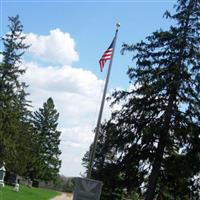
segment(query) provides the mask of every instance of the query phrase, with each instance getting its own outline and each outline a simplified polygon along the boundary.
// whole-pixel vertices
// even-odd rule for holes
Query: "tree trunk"
[[[159,176],[161,164],[163,159],[164,152],[166,145],[169,133],[170,123],[172,114],[173,106],[174,103],[176,99],[176,93],[177,89],[173,87],[170,93],[171,93],[167,109],[165,113],[165,122],[163,127],[163,131],[160,135],[160,136],[157,149],[156,152],[154,161],[152,166],[152,170],[150,175],[149,178],[148,187],[146,193],[145,200],[153,200],[155,195],[156,187],[157,180]]]
[[[146,194],[145,200],[153,200],[153,199],[155,195],[156,185],[157,181],[160,171],[160,169],[164,153],[165,145],[166,138],[165,135],[162,135],[159,141],[158,147],[156,152],[156,156],[153,164],[151,174],[150,173],[148,188]]]

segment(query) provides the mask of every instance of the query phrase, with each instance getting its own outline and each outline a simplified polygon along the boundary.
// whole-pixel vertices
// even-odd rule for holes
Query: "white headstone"
[[[5,163],[3,163],[3,165],[0,169],[0,186],[4,187],[4,179],[6,170],[4,166]]]

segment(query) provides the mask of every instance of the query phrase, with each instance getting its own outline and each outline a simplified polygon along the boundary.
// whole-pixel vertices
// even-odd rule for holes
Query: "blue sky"
[[[29,42],[33,43],[33,47],[24,57],[24,64],[27,69],[27,73],[24,78],[29,85],[30,98],[36,109],[42,105],[49,95],[53,97],[58,110],[61,114],[59,127],[62,131],[61,144],[61,149],[63,153],[61,157],[63,161],[61,172],[67,176],[77,176],[85,171],[81,165],[81,158],[92,140],[93,136],[90,131],[95,127],[103,84],[105,78],[108,65],[106,65],[103,73],[100,72],[98,61],[104,51],[110,44],[114,35],[116,22],[120,22],[121,25],[118,36],[109,86],[110,90],[117,88],[129,88],[129,82],[126,73],[128,65],[134,65],[131,59],[131,54],[121,55],[120,52],[123,42],[131,44],[138,42],[154,31],[161,28],[167,29],[172,22],[162,17],[165,10],[172,10],[173,6],[176,2],[171,0],[137,1],[63,1],[36,1],[1,0],[1,36],[7,32],[8,16],[14,16],[18,13],[24,27],[24,32],[27,36]],[[108,106],[105,106],[104,117],[109,115]],[[77,132],[81,130],[85,131],[82,135]],[[42,48],[46,49],[42,52],[38,53]],[[69,58],[62,58],[67,54]]]

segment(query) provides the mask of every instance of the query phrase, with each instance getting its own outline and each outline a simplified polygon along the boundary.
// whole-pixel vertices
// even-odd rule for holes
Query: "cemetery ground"
[[[60,195],[55,197],[56,198],[50,199],[53,200],[72,200],[73,198],[73,197],[72,193],[61,193]]]
[[[49,200],[54,198],[55,197],[60,195],[61,193],[59,192],[47,189],[37,188],[33,188],[35,187],[30,188],[26,186],[20,185],[20,189],[19,192],[17,192],[13,191],[13,187],[11,186],[7,186],[7,185],[3,188],[4,187],[0,187],[0,200]]]

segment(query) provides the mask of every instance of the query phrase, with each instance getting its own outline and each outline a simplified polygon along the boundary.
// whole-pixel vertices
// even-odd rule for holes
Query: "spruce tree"
[[[61,132],[57,130],[58,120],[59,114],[55,108],[54,103],[52,98],[48,98],[47,102],[43,103],[43,108],[40,108],[39,111],[34,112],[33,118],[32,120],[34,128],[34,135],[33,137],[35,142],[34,147],[35,159],[33,159],[32,167],[30,169],[30,175],[32,179],[38,178],[47,181],[51,180],[55,180],[58,174],[61,164],[61,160],[60,162],[59,155],[62,153],[59,149],[60,140],[60,136]]]
[[[26,166],[27,159],[27,154],[25,154],[29,148],[28,140],[29,136],[29,130],[30,124],[28,120],[29,113],[28,108],[29,103],[26,99],[27,94],[25,90],[27,86],[24,82],[20,81],[20,76],[22,76],[25,72],[21,65],[22,57],[25,51],[28,47],[24,42],[25,37],[22,35],[23,27],[19,19],[19,15],[15,17],[9,17],[9,32],[3,37],[0,39],[3,41],[4,49],[1,53],[3,58],[0,64],[0,151],[1,161],[5,161],[7,169],[15,172],[20,174],[24,173]]]
[[[112,133],[115,138],[109,145],[114,146],[117,157],[117,165],[122,167],[120,172],[123,182],[123,187],[131,191],[136,191],[140,196],[146,200],[161,199],[190,199],[193,197],[199,199],[199,190],[195,179],[199,177],[200,169],[200,60],[200,0],[179,0],[176,9],[176,13],[172,15],[167,11],[164,16],[176,21],[168,31],[160,30],[153,33],[144,40],[134,45],[123,44],[122,53],[129,52],[133,52],[133,60],[136,61],[135,66],[129,67],[128,74],[131,85],[130,90],[126,91],[117,91],[113,93],[114,103],[122,103],[122,108],[112,114],[111,121],[116,126]],[[106,145],[105,139],[101,145]],[[99,166],[96,171],[100,170]]]
[[[200,26],[199,22],[200,18],[200,2],[197,0],[178,0],[178,4],[176,7],[176,13],[172,16],[168,11],[164,15],[176,21],[176,25],[170,27],[169,31],[160,30],[155,32],[145,40],[135,45],[123,44],[123,51],[132,51],[135,53],[133,59],[136,59],[136,67],[130,68],[128,74],[135,87],[131,92],[120,92],[113,95],[118,99],[129,99],[123,110],[120,114],[120,118],[128,115],[133,116],[132,121],[135,134],[141,134],[141,141],[149,151],[149,155],[143,160],[150,165],[151,169],[148,179],[147,189],[145,197],[145,200],[153,200],[155,193],[161,192],[157,185],[160,173],[165,167],[164,163],[175,155],[176,159],[181,159],[181,156],[187,157],[191,156],[198,157],[200,149],[196,144],[199,144],[200,122],[200,90],[199,86],[200,81],[199,77],[200,71],[200,38],[199,36]],[[186,179],[192,178],[199,173],[200,167],[190,168]],[[200,160],[196,158],[195,163],[198,167]],[[189,159],[185,162],[189,163]],[[183,167],[181,170],[184,171]]]
[[[120,199],[120,198],[122,194],[121,189],[123,188],[122,185],[120,174],[121,167],[118,164],[117,154],[117,150],[115,147],[115,142],[117,139],[114,133],[116,133],[115,126],[116,125],[109,121],[102,124],[97,143],[97,147],[96,150],[94,163],[92,173],[91,175],[93,179],[99,180],[103,182],[103,186],[101,198],[102,200],[106,199],[115,200]],[[88,170],[89,158],[89,153],[93,147],[93,143],[90,147],[90,151],[87,151],[82,160],[82,163],[84,167]]]
[[[92,172],[92,178],[103,182],[103,185],[101,199],[104,200],[117,200],[125,198],[131,198],[135,195],[140,192],[138,190],[143,181],[142,177],[145,176],[140,172],[138,167],[139,163],[138,155],[137,155],[139,147],[135,144],[132,148],[129,153],[127,153],[128,149],[127,148],[128,144],[127,143],[128,139],[125,135],[127,130],[123,132],[126,128],[118,125],[115,121],[111,119],[101,125],[101,130],[98,138],[94,164]],[[85,155],[82,163],[84,167],[88,168],[89,158],[89,150]],[[137,178],[134,177],[137,175]],[[92,148],[92,144],[90,148]]]

